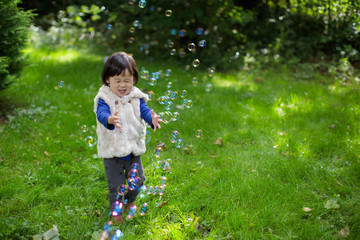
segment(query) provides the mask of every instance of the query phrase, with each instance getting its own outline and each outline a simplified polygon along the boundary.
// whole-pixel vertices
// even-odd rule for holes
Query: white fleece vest
[[[98,158],[103,158],[124,157],[132,153],[136,156],[143,154],[146,150],[145,142],[146,130],[146,122],[141,118],[140,107],[140,98],[144,99],[145,103],[148,99],[148,96],[135,87],[133,87],[130,93],[123,97],[119,97],[114,93],[111,90],[109,86],[103,85],[99,90],[94,100],[94,109],[95,115],[97,110],[99,98],[103,99],[109,107],[112,115],[117,110],[119,111],[118,115],[123,130],[121,130],[116,127],[112,130],[107,129],[105,126],[96,119],[97,123],[97,128],[96,130],[98,138],[97,144],[98,154]]]

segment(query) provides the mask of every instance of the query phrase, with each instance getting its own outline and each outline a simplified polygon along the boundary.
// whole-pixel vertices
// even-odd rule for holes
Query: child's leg
[[[112,208],[114,203],[115,203],[117,194],[117,187],[123,184],[126,184],[126,175],[124,175],[124,160],[121,160],[117,158],[112,158],[110,159],[104,159],[104,163],[107,180],[108,183],[109,193],[110,208]]]
[[[132,164],[137,163],[138,165],[137,169],[138,173],[138,178],[139,176],[141,180],[138,187],[134,190],[128,190],[127,194],[125,195],[125,199],[129,199],[128,200],[129,203],[134,202],[138,194],[139,190],[139,189],[143,184],[145,180],[144,172],[140,156],[133,156],[130,161],[124,161],[125,171],[126,177],[128,180],[128,174],[131,170],[132,168]]]

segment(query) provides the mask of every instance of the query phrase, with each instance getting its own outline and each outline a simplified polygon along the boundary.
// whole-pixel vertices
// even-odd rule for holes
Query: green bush
[[[0,2],[0,43],[0,90],[4,89],[12,82],[15,75],[19,73],[22,67],[23,63],[23,55],[21,51],[25,45],[27,40],[28,34],[28,29],[30,24],[30,20],[33,15],[30,11],[23,11],[17,7],[19,0],[4,0]]]

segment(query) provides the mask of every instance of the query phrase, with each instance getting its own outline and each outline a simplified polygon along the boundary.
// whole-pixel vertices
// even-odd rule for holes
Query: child
[[[155,130],[160,128],[161,118],[151,109],[149,109],[146,103],[148,96],[135,87],[138,81],[139,74],[134,59],[129,55],[124,52],[117,52],[108,58],[104,66],[102,74],[102,84],[94,100],[94,109],[97,119],[97,133],[98,139],[97,144],[98,156],[104,159],[105,170],[108,184],[110,207],[113,208],[117,195],[117,188],[121,185],[126,184],[129,172],[132,170],[132,165],[137,162],[137,173],[140,178],[140,182],[135,190],[128,190],[124,196],[125,202],[129,204],[133,203],[137,196],[139,187],[142,186],[145,179],[143,168],[140,157],[146,150],[145,142],[146,130],[146,122]]]

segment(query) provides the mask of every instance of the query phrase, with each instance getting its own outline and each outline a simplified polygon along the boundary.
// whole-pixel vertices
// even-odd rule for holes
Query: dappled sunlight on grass
[[[228,74],[224,74],[218,73],[214,78],[214,83],[215,87],[233,88],[237,90],[242,89],[240,88],[245,88],[249,91],[255,91],[258,89],[258,85],[253,81],[252,81],[251,77],[247,74],[240,73],[236,75]]]

